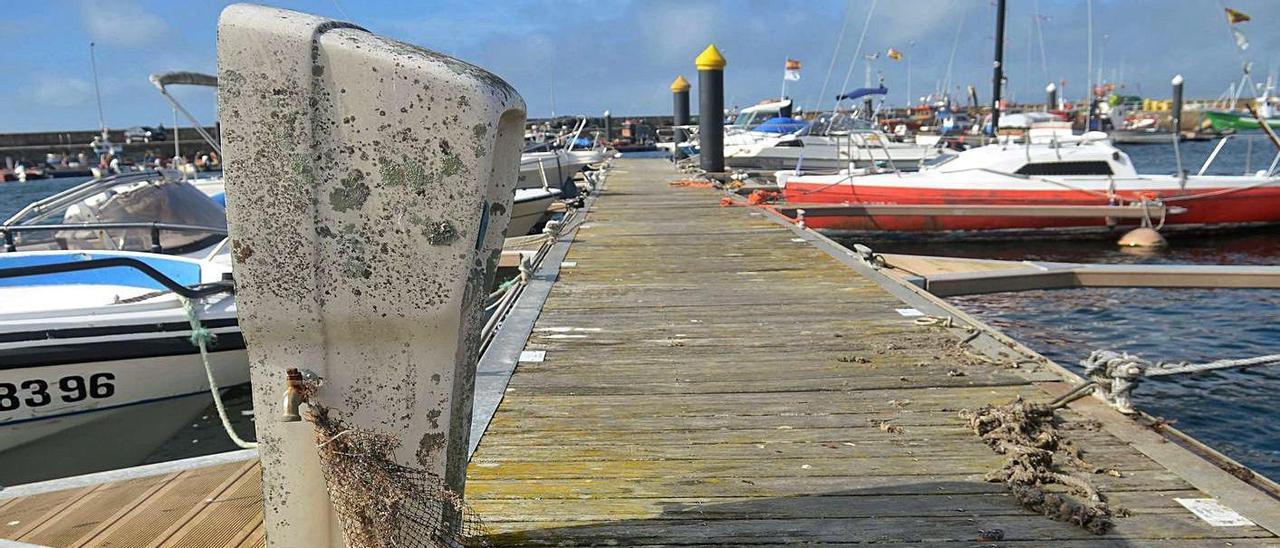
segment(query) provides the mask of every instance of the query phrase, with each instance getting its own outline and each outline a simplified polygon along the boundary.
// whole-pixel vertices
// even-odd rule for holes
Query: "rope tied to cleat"
[[[1100,396],[1110,405],[1125,414],[1134,414],[1131,397],[1142,379],[1183,374],[1198,373],[1215,370],[1273,365],[1280,365],[1280,353],[1249,358],[1219,360],[1201,363],[1175,362],[1152,362],[1131,354],[1107,350],[1099,350],[1093,352],[1079,364],[1084,367],[1086,375],[1097,388]]]

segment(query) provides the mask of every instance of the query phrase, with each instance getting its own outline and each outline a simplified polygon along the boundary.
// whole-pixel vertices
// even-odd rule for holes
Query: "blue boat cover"
[[[21,254],[9,253],[0,253],[0,269],[13,268],[123,257],[133,258],[143,262],[184,286],[192,286],[201,283],[201,269],[198,263],[162,255],[147,255],[100,252],[68,251],[61,253]],[[31,276],[0,278],[0,287],[21,287],[55,285],[113,285],[161,290],[166,288],[145,274],[135,269],[126,267],[112,267],[97,269]]]
[[[753,131],[781,134],[788,134],[796,132],[808,126],[808,122],[787,117],[775,117],[767,120],[754,128]]]
[[[872,95],[883,95],[887,94],[887,88],[883,86],[876,88],[859,88],[841,95],[837,95],[836,101],[845,100],[856,100],[865,96]]]

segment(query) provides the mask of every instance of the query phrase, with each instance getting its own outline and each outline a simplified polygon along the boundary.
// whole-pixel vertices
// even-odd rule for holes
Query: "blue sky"
[[[787,93],[808,108],[816,103],[844,20],[849,25],[824,96],[833,96],[848,72],[850,89],[862,84],[864,64],[849,65],[872,0],[789,1],[785,0],[557,0],[553,1],[267,0],[268,4],[356,22],[371,31],[447,53],[492,70],[512,83],[524,95],[532,116],[543,116],[555,113],[666,114],[671,109],[668,86],[678,73],[696,82],[692,60],[709,41],[717,44],[728,60],[726,100],[742,106],[779,93],[784,59],[791,56],[804,64],[802,81],[790,84]],[[114,128],[172,122],[172,112],[146,80],[149,73],[170,70],[215,71],[216,20],[226,2],[201,0],[0,0],[6,11],[5,30],[0,37],[0,132],[88,129],[98,126],[87,43],[96,42],[106,122]],[[1117,79],[1148,96],[1167,97],[1170,76],[1184,73],[1190,96],[1215,97],[1240,76],[1240,62],[1224,22],[1223,4],[1248,13],[1255,19],[1239,26],[1252,43],[1247,54],[1261,80],[1278,66],[1272,53],[1280,49],[1280,2],[1257,0],[1107,0],[1094,0],[1094,59],[1108,80]],[[882,53],[873,70],[884,74],[893,104],[906,101],[907,62],[885,60],[884,51],[893,46],[911,58],[911,95],[925,94],[945,82],[949,60],[951,87],[974,83],[985,101],[989,97],[994,9],[990,0],[878,0],[862,50]],[[1006,66],[1014,99],[1042,101],[1046,79],[1067,80],[1066,95],[1079,96],[1087,65],[1085,0],[1010,0],[1006,41]],[[179,96],[202,120],[211,123],[217,114],[212,90],[180,90]]]

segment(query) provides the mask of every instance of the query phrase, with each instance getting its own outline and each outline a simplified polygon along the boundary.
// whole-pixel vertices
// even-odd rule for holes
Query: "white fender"
[[[393,433],[403,442],[393,455],[398,464],[437,474],[458,494],[463,488],[478,339],[486,282],[492,277],[512,205],[525,117],[524,101],[505,81],[482,69],[438,53],[374,35],[353,25],[290,11],[240,4],[223,11],[218,29],[219,107],[225,159],[226,192],[240,322],[248,346],[262,464],[267,537],[274,546],[340,546],[343,541],[327,498],[311,423],[279,421],[286,368],[309,370],[324,378],[313,400],[337,414],[347,425]]]

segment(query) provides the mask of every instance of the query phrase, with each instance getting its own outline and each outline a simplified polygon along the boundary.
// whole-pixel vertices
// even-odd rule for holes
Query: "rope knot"
[[[202,326],[197,326],[193,328],[189,339],[194,346],[201,347],[206,347],[211,346],[217,341],[217,335],[208,329]]]
[[[1146,372],[1153,364],[1137,356],[1126,353],[1107,350],[1097,350],[1079,363],[1084,367],[1086,375],[1097,384],[1100,394],[1108,403],[1121,412],[1127,414],[1135,414],[1131,399],[1132,392]]]

